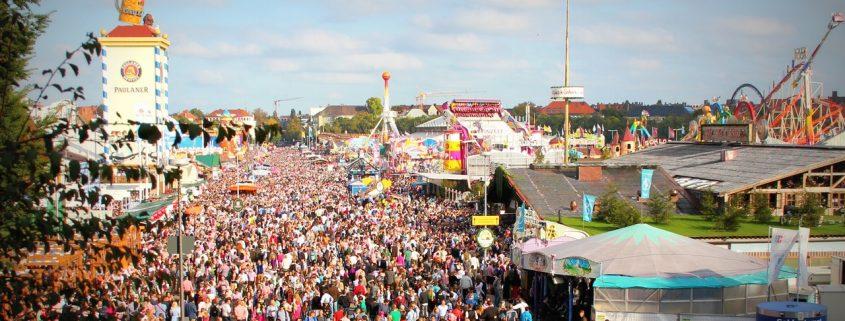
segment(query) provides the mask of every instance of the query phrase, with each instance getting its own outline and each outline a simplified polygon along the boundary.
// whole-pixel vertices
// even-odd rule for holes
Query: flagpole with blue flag
[[[587,194],[584,194],[582,203],[582,221],[587,222],[591,222],[594,206],[595,206],[596,196]]]

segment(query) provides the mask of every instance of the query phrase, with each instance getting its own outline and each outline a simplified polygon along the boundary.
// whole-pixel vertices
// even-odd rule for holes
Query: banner
[[[585,194],[583,195],[582,214],[582,220],[586,222],[591,222],[592,215],[596,199],[596,196]]]
[[[641,176],[641,199],[648,199],[650,195],[650,189],[652,181],[652,178],[654,170],[652,169],[642,169]]]
[[[525,206],[523,203],[518,209],[518,214],[516,225],[515,232],[522,233],[526,232],[525,231]]]
[[[768,270],[769,284],[770,284],[777,280],[785,260],[792,247],[798,240],[798,231],[778,228],[772,228],[771,233],[770,256]]]
[[[809,287],[808,280],[809,276],[808,265],[808,255],[810,228],[799,227],[798,233],[799,243],[798,280],[798,285],[799,289],[803,287]]]

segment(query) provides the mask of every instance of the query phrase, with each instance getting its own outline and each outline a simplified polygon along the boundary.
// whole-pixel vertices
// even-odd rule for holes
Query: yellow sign
[[[486,216],[482,215],[475,215],[473,216],[472,217],[472,226],[476,226],[499,225],[500,223],[499,216],[495,215],[490,215]]]
[[[144,0],[123,0],[122,3],[118,9],[119,13],[119,20],[130,24],[139,25],[143,14]]]

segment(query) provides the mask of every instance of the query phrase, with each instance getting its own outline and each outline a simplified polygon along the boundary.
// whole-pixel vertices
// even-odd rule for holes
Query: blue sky
[[[300,96],[304,99],[282,104],[279,112],[331,104],[362,104],[369,96],[381,96],[381,71],[391,71],[391,103],[409,105],[420,91],[474,91],[473,97],[501,99],[507,107],[525,100],[547,105],[551,86],[563,83],[563,0],[324,0],[320,1],[148,0],[145,10],[155,16],[157,26],[172,39],[170,58],[170,112],[196,107],[207,111],[222,107],[272,110],[274,99]],[[814,47],[822,35],[833,11],[845,11],[845,2],[838,0],[791,1],[785,0],[702,1],[636,0],[571,0],[571,84],[586,86],[586,102],[646,101],[686,101],[694,104],[714,96],[728,97],[738,85],[749,82],[764,90],[783,75],[795,47]],[[37,71],[61,61],[65,51],[82,41],[85,33],[111,29],[118,24],[113,0],[44,0],[38,11],[53,12],[50,28],[39,40],[30,66]],[[823,82],[825,92],[845,89],[845,26],[840,26],[830,37],[815,63],[815,79]],[[100,68],[89,66],[71,84],[85,86],[89,104],[99,104]],[[450,97],[438,97],[428,102],[443,101]]]

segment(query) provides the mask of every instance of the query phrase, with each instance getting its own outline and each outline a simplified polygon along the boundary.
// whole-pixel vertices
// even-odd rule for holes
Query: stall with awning
[[[239,182],[237,183],[229,186],[228,189],[231,193],[244,193],[253,194],[257,192],[257,187],[254,183],[250,182]]]

